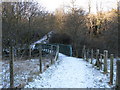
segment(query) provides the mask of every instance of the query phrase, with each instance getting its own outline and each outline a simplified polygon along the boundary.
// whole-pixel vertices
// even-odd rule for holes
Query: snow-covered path
[[[29,82],[28,85],[25,86],[25,88],[110,88],[108,84],[107,85],[108,80],[108,76],[101,73],[99,72],[101,71],[97,70],[94,68],[87,62],[77,58],[64,56],[65,55],[60,54],[60,58],[59,59],[55,64],[50,67],[42,74],[35,78],[33,82]]]

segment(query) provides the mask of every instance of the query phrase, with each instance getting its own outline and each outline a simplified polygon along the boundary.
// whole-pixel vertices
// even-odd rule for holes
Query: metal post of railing
[[[72,56],[72,46],[70,44],[70,56]]]

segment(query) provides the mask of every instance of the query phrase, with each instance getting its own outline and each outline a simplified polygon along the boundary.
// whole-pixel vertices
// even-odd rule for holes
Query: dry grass
[[[39,59],[38,57],[36,58],[24,60],[22,58],[22,60],[15,58],[14,65],[14,86],[20,88],[24,87],[28,82],[32,82],[33,81],[33,77],[34,78],[40,74],[39,69]],[[4,62],[3,60],[3,64],[2,67],[4,71],[3,72],[3,82],[4,82],[3,86],[4,88],[8,88],[9,86],[9,60],[5,60]],[[51,57],[53,60],[53,56],[52,58],[49,54],[48,56],[42,58],[42,62],[43,70],[44,71],[50,66],[51,62]]]

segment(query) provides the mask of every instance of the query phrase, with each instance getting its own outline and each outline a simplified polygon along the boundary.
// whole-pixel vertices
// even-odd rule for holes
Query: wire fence
[[[8,49],[4,49],[3,51],[6,51],[2,54],[6,56],[2,56],[8,59],[3,65],[3,70],[2,68],[3,75],[2,73],[3,77],[2,79],[3,81],[3,88],[9,87],[11,88],[16,87],[20,88],[24,87],[27,82],[31,82],[33,79],[35,77],[41,73],[43,73],[50,65],[54,64],[57,59],[58,59],[59,49],[59,45],[45,44],[37,44],[34,49],[31,48],[27,46],[17,47],[12,47]],[[119,60],[116,60],[113,54],[109,54],[108,51],[109,50],[100,51],[99,49],[95,49],[97,50],[87,48],[84,46],[83,45],[83,49],[80,51],[82,55],[81,55],[83,59],[84,60],[88,62],[93,65],[96,69],[101,70],[104,74],[108,74],[110,78],[109,80],[109,84],[111,85],[116,84],[116,87],[119,88],[120,84],[120,64]],[[117,65],[116,66],[116,61],[117,61]],[[115,79],[115,83],[114,81]]]
[[[35,77],[41,73],[43,73],[50,65],[54,64],[57,59],[58,59],[59,51],[59,46],[57,45],[50,45],[44,44],[40,44],[38,45],[33,49],[28,46],[16,47],[18,48],[14,47],[10,47],[9,49],[3,50],[4,51],[3,55],[3,59],[6,59],[3,64],[2,69],[3,70],[2,73],[3,76],[2,81],[3,79],[2,84],[3,84],[2,88],[16,88],[14,87],[20,88],[24,87],[27,83],[32,81],[34,77]]]
[[[100,70],[105,74],[109,74],[109,79],[110,77],[109,82],[110,83],[108,84],[113,85],[113,80],[115,80],[114,84],[116,84],[116,87],[120,86],[120,74],[119,75],[120,72],[120,68],[119,69],[117,64],[116,66],[116,62],[120,60],[116,60],[113,54],[109,54],[108,51],[109,50],[104,50],[103,53],[99,49],[95,50],[84,47],[86,46],[84,44],[82,52],[82,56],[83,60],[88,61],[86,62],[90,62],[90,64],[92,64],[96,69]],[[116,71],[119,72],[116,75]],[[117,66],[117,70],[116,68]],[[116,82],[117,80],[117,84]],[[120,90],[120,87],[119,88]]]

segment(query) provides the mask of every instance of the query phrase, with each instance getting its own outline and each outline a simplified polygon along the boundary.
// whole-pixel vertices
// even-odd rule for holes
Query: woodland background
[[[98,7],[96,7],[97,13],[95,14],[91,14],[91,5],[88,6],[89,12],[84,11],[82,8],[76,7],[74,0],[72,0],[71,6],[67,7],[61,7],[57,9],[54,13],[51,13],[45,10],[45,8],[41,6],[36,2],[2,2],[2,47],[3,49],[7,48],[11,46],[18,46],[18,47],[25,44],[29,45],[38,40],[48,33],[48,32],[53,31],[55,32],[53,36],[50,38],[50,42],[48,43],[70,44],[73,46],[74,56],[79,57],[80,53],[80,50],[82,50],[84,44],[87,48],[91,49],[91,48],[95,49],[99,48],[101,52],[105,49],[109,50],[109,53],[112,53],[118,56],[118,37],[119,31],[118,33],[119,20],[118,9],[113,9],[107,12],[103,12],[102,9],[98,11]]]

